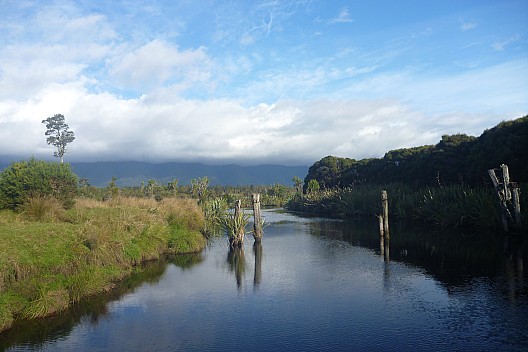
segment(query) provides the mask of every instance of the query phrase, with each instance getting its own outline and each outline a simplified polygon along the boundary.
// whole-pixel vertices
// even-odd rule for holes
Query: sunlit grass
[[[59,213],[54,212],[53,203],[41,198],[20,213],[5,211],[0,212],[0,325],[0,331],[9,327],[15,319],[40,317],[56,313],[87,296],[112,289],[114,282],[131,273],[134,267],[146,260],[155,259],[166,253],[182,253],[197,252],[205,247],[206,241],[200,232],[204,225],[204,217],[195,200],[187,199],[165,199],[160,202],[154,200],[119,197],[107,202],[79,199],[73,208]]]

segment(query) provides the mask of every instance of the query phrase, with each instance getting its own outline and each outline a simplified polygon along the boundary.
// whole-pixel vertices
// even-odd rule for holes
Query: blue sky
[[[0,0],[0,155],[19,158],[52,156],[54,150],[45,143],[43,119],[61,112],[77,137],[66,156],[66,161],[98,160],[191,161],[250,164],[268,163],[309,165],[327,155],[355,158],[380,157],[388,150],[437,143],[443,134],[465,133],[476,135],[504,120],[525,116],[528,110],[528,0],[356,1],[303,0],[231,1],[28,1]]]

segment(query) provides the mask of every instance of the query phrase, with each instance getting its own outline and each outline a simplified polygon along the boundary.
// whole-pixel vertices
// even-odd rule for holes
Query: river
[[[528,278],[526,272],[527,246],[503,237],[393,225],[390,244],[387,248],[380,247],[376,218],[355,222],[307,218],[266,209],[263,213],[266,220],[262,245],[255,247],[249,235],[241,251],[230,252],[225,238],[214,239],[202,253],[150,263],[143,271],[122,283],[116,291],[85,302],[58,316],[20,324],[0,335],[0,348],[9,351],[345,351],[455,351],[525,351],[528,346]]]

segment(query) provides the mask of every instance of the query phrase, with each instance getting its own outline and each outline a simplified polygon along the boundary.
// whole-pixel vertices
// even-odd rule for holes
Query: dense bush
[[[14,162],[0,173],[0,209],[17,209],[26,203],[31,197],[52,197],[57,199],[66,207],[70,207],[73,203],[77,188],[77,177],[73,172],[68,164],[62,164],[37,160],[33,158],[27,161]]]
[[[414,188],[453,185],[467,185],[473,187],[491,186],[487,170],[493,168],[497,168],[502,164],[508,165],[513,181],[521,183],[528,182],[528,116],[514,120],[503,122],[491,129],[484,131],[480,137],[468,136],[464,134],[444,135],[436,145],[431,145],[393,150],[386,153],[384,157],[359,160],[328,156],[314,163],[310,168],[304,182],[304,191],[307,191],[308,183],[312,180],[317,180],[322,189],[344,188],[360,184],[373,185],[381,185],[393,183],[403,183]]]

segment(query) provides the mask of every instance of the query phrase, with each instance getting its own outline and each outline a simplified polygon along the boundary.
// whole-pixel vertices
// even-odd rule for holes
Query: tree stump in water
[[[238,247],[242,247],[244,239],[245,234],[245,230],[246,220],[243,213],[241,209],[241,200],[237,200],[235,203],[235,208],[234,212],[232,228],[232,232],[230,235],[229,242],[231,247],[234,248]]]

